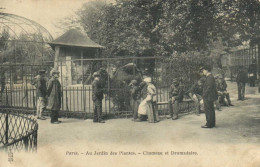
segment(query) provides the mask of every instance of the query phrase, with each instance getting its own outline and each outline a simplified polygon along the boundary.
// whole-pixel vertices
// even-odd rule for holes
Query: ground
[[[38,142],[38,150],[37,154],[30,154],[26,156],[22,154],[15,154],[13,165],[24,166],[30,165],[31,166],[64,166],[68,167],[75,166],[174,166],[251,166],[260,167],[260,95],[257,91],[257,88],[246,87],[246,101],[237,101],[237,88],[235,83],[228,82],[228,90],[230,93],[233,107],[222,107],[222,111],[216,111],[216,128],[208,129],[202,129],[200,126],[205,124],[205,115],[196,116],[194,113],[183,115],[179,119],[174,121],[162,117],[160,122],[155,124],[144,122],[139,123],[131,121],[131,119],[116,119],[106,120],[105,124],[92,123],[92,120],[64,119],[60,119],[62,124],[50,124],[50,119],[39,121]],[[179,155],[187,151],[192,152],[193,155]],[[116,152],[118,155],[111,155],[111,151]],[[100,153],[105,155],[95,155],[95,151]],[[164,154],[162,155],[146,155],[148,154]]]

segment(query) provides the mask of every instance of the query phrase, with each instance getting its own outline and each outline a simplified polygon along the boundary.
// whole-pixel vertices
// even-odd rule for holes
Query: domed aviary
[[[0,13],[0,63],[4,63],[7,62],[11,64],[20,64],[18,63],[27,64],[42,64],[45,62],[52,60],[53,54],[54,56],[53,52],[47,43],[53,40],[53,38],[49,32],[42,26],[38,23],[27,18],[12,14],[6,13]]]

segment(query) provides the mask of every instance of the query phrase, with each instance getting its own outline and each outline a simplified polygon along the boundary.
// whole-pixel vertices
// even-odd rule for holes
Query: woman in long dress
[[[142,121],[140,118],[144,116],[145,115],[147,115],[149,124],[150,123],[154,123],[159,122],[159,118],[158,113],[156,102],[157,98],[156,91],[156,87],[152,84],[151,79],[152,78],[148,77],[143,80],[146,82],[147,86],[146,97],[143,97],[143,99],[140,104],[138,110],[139,118],[140,119],[137,120]]]

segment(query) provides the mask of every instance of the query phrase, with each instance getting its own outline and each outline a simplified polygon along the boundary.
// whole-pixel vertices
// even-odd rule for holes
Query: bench
[[[190,112],[190,103],[194,102],[193,101],[192,99],[183,99],[181,103],[179,104],[181,105],[186,103],[187,105],[188,103],[188,112]],[[158,107],[158,106],[165,105],[167,105],[167,110],[169,110],[168,105],[168,101],[160,101],[162,102],[157,102],[157,109]],[[163,110],[164,115],[166,118],[166,112],[167,111]]]

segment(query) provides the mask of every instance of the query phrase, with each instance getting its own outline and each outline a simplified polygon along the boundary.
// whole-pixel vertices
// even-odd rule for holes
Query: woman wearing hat
[[[157,99],[156,94],[156,87],[153,85],[150,77],[148,77],[143,80],[146,82],[147,86],[147,95],[140,104],[138,110],[139,117],[138,121],[142,121],[140,119],[140,115],[147,115],[148,117],[148,122],[150,123],[154,123],[159,122],[159,118],[158,113],[156,102]]]

